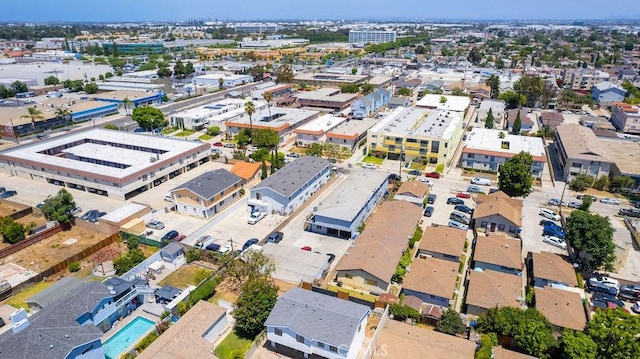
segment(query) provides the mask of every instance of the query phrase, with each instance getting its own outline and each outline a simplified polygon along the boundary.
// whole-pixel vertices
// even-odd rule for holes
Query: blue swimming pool
[[[142,317],[136,317],[123,328],[110,338],[102,345],[107,359],[116,359],[129,347],[141,339],[142,336],[148,332],[154,327],[155,323],[152,321]]]

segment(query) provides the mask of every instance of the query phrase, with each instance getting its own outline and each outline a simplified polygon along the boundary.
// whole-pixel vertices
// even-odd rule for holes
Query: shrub
[[[70,262],[68,266],[68,270],[71,272],[78,272],[81,268],[81,266],[79,262]]]
[[[185,253],[185,258],[187,263],[191,263],[191,262],[200,260],[201,259],[201,255],[200,251],[194,248],[190,249]]]
[[[421,317],[420,313],[414,309],[405,305],[399,304],[393,304],[389,308],[389,312],[395,317],[393,318],[400,321],[404,321],[408,318],[416,321],[420,321]]]
[[[459,265],[459,273],[463,273],[461,272],[463,271],[466,259],[466,256],[463,254],[461,257]]]
[[[153,343],[159,336],[159,334],[154,330],[146,336],[135,346],[135,350],[139,352],[143,351],[145,349]]]
[[[190,307],[196,303],[201,300],[206,300],[212,297],[216,292],[216,288],[218,283],[218,279],[214,277],[211,277],[196,288],[189,296],[188,303]]]

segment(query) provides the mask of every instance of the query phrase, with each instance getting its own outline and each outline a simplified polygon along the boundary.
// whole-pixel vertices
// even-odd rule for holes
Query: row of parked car
[[[620,285],[619,281],[613,278],[602,276],[595,276],[590,278],[587,283],[587,290],[592,293],[591,302],[592,307],[597,308],[610,308],[625,307],[624,301],[633,302],[632,310],[638,314],[640,311],[640,285],[636,284],[630,284]]]

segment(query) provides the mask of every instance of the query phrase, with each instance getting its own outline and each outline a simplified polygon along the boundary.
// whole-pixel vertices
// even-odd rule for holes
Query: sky
[[[299,0],[110,0],[0,0],[0,22],[115,22],[138,21],[178,21],[192,18],[228,20],[315,19],[349,20],[358,19],[394,20],[399,19],[523,20],[624,19],[640,19],[640,5],[637,0],[538,0],[534,1],[494,0]]]

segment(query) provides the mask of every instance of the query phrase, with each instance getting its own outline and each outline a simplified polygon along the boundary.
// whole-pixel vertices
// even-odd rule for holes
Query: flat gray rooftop
[[[262,127],[276,129],[288,124],[290,127],[297,127],[297,124],[319,114],[318,111],[305,110],[292,108],[284,108],[271,106],[270,111],[265,107],[256,110],[252,117],[253,126],[257,128]],[[231,123],[239,123],[247,125],[249,124],[249,116],[245,114],[239,118],[233,119]],[[269,114],[271,114],[271,120],[269,120]]]
[[[396,109],[388,115],[379,123],[370,130],[376,132],[385,131],[385,132],[398,134],[404,136],[418,136],[447,139],[453,134],[456,126],[460,126],[462,119],[462,112],[434,110],[413,107],[409,108],[401,108]]]
[[[327,135],[330,137],[333,135],[343,135],[350,136],[359,135],[364,133],[377,123],[377,121],[370,118],[366,118],[361,120],[350,120],[343,123],[336,128],[330,131]]]
[[[387,178],[387,173],[379,171],[373,171],[354,167],[345,180],[338,185],[328,196],[320,201],[315,212],[317,216],[340,219],[348,222],[352,222],[374,193]]]

